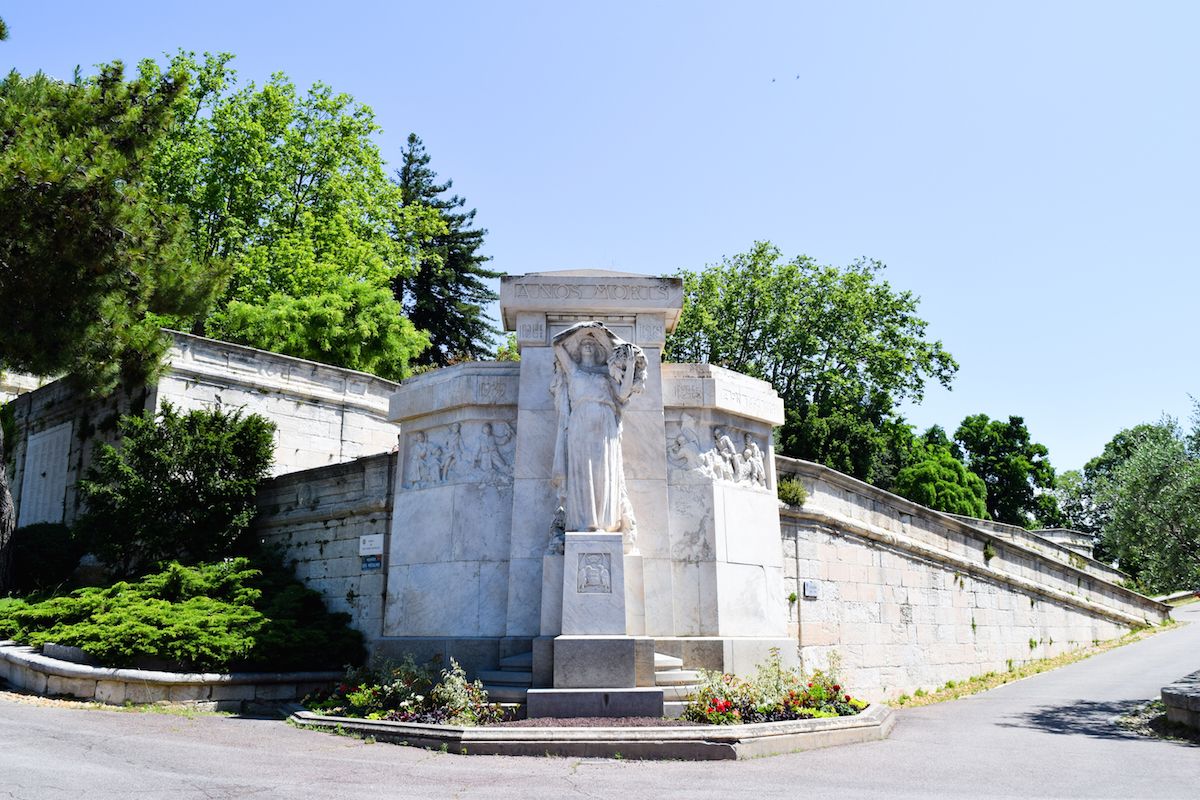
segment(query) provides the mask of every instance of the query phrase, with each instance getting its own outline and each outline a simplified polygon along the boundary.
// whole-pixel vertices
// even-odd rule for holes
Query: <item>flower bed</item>
[[[757,667],[755,675],[748,679],[725,673],[702,672],[699,687],[690,700],[682,716],[686,720],[697,723],[722,725],[850,716],[859,714],[868,704],[851,697],[830,673],[819,671],[807,677],[795,670],[783,668],[778,650],[774,650],[767,661]]]
[[[451,658],[449,667],[438,673],[435,669],[416,665],[410,656],[401,662],[389,664],[377,669],[350,669],[344,680],[331,691],[317,693],[306,698],[303,705],[311,711],[324,715],[396,722],[465,726],[487,725],[508,720],[512,715],[511,710],[489,701],[480,681],[468,682],[461,666]]]

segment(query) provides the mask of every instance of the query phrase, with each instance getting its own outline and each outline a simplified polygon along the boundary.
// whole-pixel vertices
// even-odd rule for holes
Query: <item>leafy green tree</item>
[[[77,527],[90,537],[90,549],[122,577],[160,561],[175,560],[187,563],[228,556],[255,516],[255,492],[272,465],[274,424],[259,415],[243,415],[218,409],[181,413],[167,404],[156,414],[122,416],[119,427],[122,443],[120,449],[102,443],[80,485],[85,509]]]
[[[482,359],[490,355],[494,347],[493,337],[500,332],[485,316],[485,307],[499,298],[487,282],[503,274],[484,267],[489,258],[480,252],[486,230],[471,227],[477,211],[460,211],[467,201],[457,195],[446,197],[453,182],[436,183],[437,174],[428,166],[430,158],[420,138],[411,133],[402,152],[403,162],[395,177],[405,208],[428,207],[437,211],[445,225],[444,232],[437,234],[420,251],[418,269],[413,273],[401,273],[392,280],[395,298],[401,301],[409,318],[418,329],[428,332],[432,346],[417,357],[418,364],[444,366],[457,359]]]
[[[161,196],[188,209],[194,245],[206,263],[228,269],[232,279],[212,314],[197,319],[193,329],[215,337],[400,379],[409,373],[409,363],[428,346],[428,338],[403,317],[402,306],[391,296],[391,282],[418,269],[426,241],[446,228],[436,212],[419,204],[404,205],[399,188],[389,181],[374,137],[379,130],[371,109],[319,82],[303,93],[279,72],[261,87],[251,83],[239,88],[228,54],[206,55],[202,62],[183,52],[174,58],[170,69],[192,75],[192,89],[181,102],[182,111],[164,144],[156,152],[151,175]],[[143,73],[153,76],[158,67],[152,62],[143,62]]]
[[[786,455],[813,460],[887,487],[901,467],[912,435],[895,410],[902,400],[920,400],[929,378],[948,386],[958,365],[940,343],[926,340],[926,323],[916,315],[918,299],[909,292],[894,290],[881,276],[884,266],[876,261],[858,261],[845,268],[822,266],[802,255],[787,262],[770,242],[757,242],[749,252],[729,257],[698,272],[683,270],[685,301],[680,323],[666,344],[668,360],[708,362],[770,381],[785,400],[787,419],[780,436],[780,451]]]
[[[1128,449],[1127,454],[1097,485],[1097,496],[1109,515],[1102,532],[1102,540],[1108,553],[1116,557],[1121,568],[1130,573],[1140,585],[1153,592],[1165,592],[1200,586],[1200,452],[1195,445],[1200,438],[1200,419],[1199,415],[1190,436],[1185,436],[1176,421],[1167,419],[1155,426],[1141,426],[1126,432],[1113,451]]]
[[[910,464],[898,472],[893,489],[897,494],[936,510],[983,519],[989,518],[986,503],[987,494],[985,485],[979,477],[966,469],[965,465],[952,453],[952,446],[941,426],[932,426],[921,438],[914,440]]]
[[[187,72],[179,69],[126,81],[121,62],[101,66],[97,75],[65,84],[40,73],[25,78],[14,71],[0,82],[0,358],[6,368],[44,375],[70,373],[81,385],[101,392],[113,388],[120,379],[140,380],[153,372],[168,342],[158,329],[201,312],[219,289],[222,275],[194,259],[184,214],[155,194],[147,175],[148,159],[172,125],[177,105],[188,84]]]
[[[1031,525],[1040,518],[1053,517],[1057,507],[1039,499],[1039,490],[1045,493],[1054,488],[1055,474],[1048,457],[1048,449],[1042,444],[1033,442],[1021,416],[1010,416],[1007,421],[989,419],[984,413],[966,417],[955,433],[956,455],[963,460],[969,470],[983,480],[987,490],[987,510],[993,520],[1021,526]]]

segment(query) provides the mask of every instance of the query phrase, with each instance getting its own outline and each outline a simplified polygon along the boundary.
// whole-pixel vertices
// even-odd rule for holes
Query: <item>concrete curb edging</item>
[[[243,702],[276,702],[297,699],[314,690],[327,687],[343,677],[343,672],[223,673],[180,673],[150,670],[98,667],[46,657],[32,647],[22,646],[10,641],[0,641],[0,679],[17,689],[40,695],[64,695],[119,706],[126,702],[210,704],[219,710],[239,710]]]
[[[1168,720],[1200,731],[1200,670],[1185,676],[1177,681],[1162,688],[1161,695]]]
[[[320,715],[309,711],[295,711],[288,720],[301,727],[348,733],[387,742],[444,750],[463,755],[554,756],[641,759],[736,760],[815,749],[822,747],[886,739],[895,724],[894,712],[882,704],[872,704],[856,716],[723,726],[605,727],[465,727],[392,722]]]

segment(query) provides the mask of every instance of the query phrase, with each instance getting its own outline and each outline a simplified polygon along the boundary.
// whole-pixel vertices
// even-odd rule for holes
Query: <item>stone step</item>
[[[682,659],[672,656],[656,652],[654,658],[656,671],[660,671],[674,669],[680,669],[684,666]]]
[[[499,666],[501,670],[531,671],[532,665],[532,652],[525,652],[499,659]]]
[[[478,678],[486,685],[500,685],[529,687],[532,682],[532,673],[513,670],[483,670],[478,673]]]
[[[664,717],[668,719],[679,719],[682,715],[688,703],[684,701],[664,701]]]
[[[662,689],[664,694],[664,701],[686,701],[691,693],[698,688],[694,685],[668,685],[657,687]]]
[[[493,685],[485,684],[484,688],[488,695],[488,701],[491,703],[514,704],[522,704],[526,702],[528,687],[524,686],[498,685]]]
[[[700,678],[698,671],[690,670],[675,669],[673,670],[657,671],[655,674],[657,686],[688,684],[694,684],[698,682]]]

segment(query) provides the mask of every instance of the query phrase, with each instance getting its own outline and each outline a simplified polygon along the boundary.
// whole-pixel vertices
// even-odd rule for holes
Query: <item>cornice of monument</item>
[[[601,318],[617,314],[663,314],[666,332],[674,328],[680,316],[683,300],[682,279],[674,277],[649,276],[617,271],[584,269],[535,272],[523,275],[510,275],[501,277],[500,305],[502,321],[506,330],[515,330],[517,313],[568,314]]]

